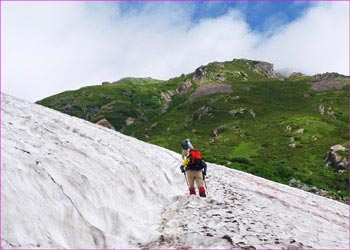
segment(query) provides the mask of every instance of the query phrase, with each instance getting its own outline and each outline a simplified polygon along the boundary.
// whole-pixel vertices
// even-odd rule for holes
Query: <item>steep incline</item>
[[[209,164],[208,198],[188,197],[185,180],[179,169],[180,155],[170,151],[135,139],[79,119],[2,94],[2,196],[2,248],[109,248],[142,247],[195,247],[310,248],[336,248],[349,249],[348,206],[341,203],[231,169]]]
[[[108,247],[131,247],[158,236],[156,229],[160,219],[159,215],[162,207],[168,203],[173,196],[180,194],[182,183],[179,174],[172,169],[179,164],[178,155],[165,149],[154,146],[80,119],[75,118],[41,106],[3,95],[2,102],[2,246],[7,247],[81,248]]]

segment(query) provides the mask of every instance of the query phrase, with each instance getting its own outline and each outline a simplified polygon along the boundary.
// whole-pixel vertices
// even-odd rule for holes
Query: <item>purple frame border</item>
[[[350,0],[0,0],[0,2],[350,2]]]
[[[2,79],[1,75],[2,63],[2,28],[2,2],[78,2],[76,1],[85,2],[349,2],[348,6],[350,14],[350,0],[293,0],[295,1],[287,0],[204,0],[206,1],[200,0],[0,0],[0,111],[1,109],[0,116],[0,249],[8,249],[2,247],[2,203]],[[350,143],[350,81],[349,79],[348,86],[348,140]],[[126,249],[127,250],[138,250],[142,248],[105,248],[104,250]],[[29,249],[52,250],[61,249],[59,248],[21,248],[22,250]],[[350,76],[350,41],[349,44],[349,69],[348,76]],[[348,222],[350,226],[350,200],[348,200],[349,211]],[[94,250],[97,248],[81,248],[78,250]],[[348,249],[350,249],[350,228],[348,229],[349,236]],[[348,166],[349,182],[350,187],[350,163]],[[205,248],[201,249],[212,250],[220,250],[220,248],[210,249],[212,248]],[[162,249],[176,250],[179,248],[163,248]],[[348,31],[350,35],[350,20],[349,18]],[[335,249],[325,248],[323,249],[316,249],[319,250],[333,250]],[[350,162],[350,146],[348,150],[349,155],[348,162]],[[64,248],[68,250],[74,250],[78,248]],[[261,248],[256,248],[256,250],[265,250],[267,249]],[[150,249],[160,249],[158,248],[147,248]],[[190,248],[193,250],[198,250],[195,248]],[[235,249],[234,247],[229,249]]]

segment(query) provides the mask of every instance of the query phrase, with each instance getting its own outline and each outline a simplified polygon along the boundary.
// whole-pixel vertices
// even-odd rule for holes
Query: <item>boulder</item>
[[[253,70],[258,73],[265,75],[267,77],[272,78],[277,77],[276,73],[273,68],[273,64],[265,62],[257,61],[253,61]]]
[[[335,152],[340,151],[344,151],[347,149],[345,147],[339,144],[335,145],[334,145],[329,148]]]
[[[97,124],[104,127],[114,130],[115,130],[114,126],[108,122],[109,121],[105,118],[102,119],[95,123]]]
[[[236,117],[237,114],[244,114],[244,112],[246,108],[239,107],[241,108],[234,110],[230,110],[229,113],[231,115],[234,117]]]
[[[125,121],[126,125],[128,126],[134,123],[135,122],[135,118],[131,117],[127,117],[127,119]]]
[[[321,103],[318,107],[318,109],[321,115],[324,115],[325,109],[325,108]]]
[[[348,161],[346,157],[342,157],[338,154],[336,153],[339,151],[344,151],[347,149],[343,146],[338,144],[339,145],[335,145],[331,146],[329,151],[327,152],[324,161],[325,159],[326,166],[330,167],[335,170],[339,171],[342,170],[346,170],[348,166]]]
[[[251,109],[250,108],[249,112],[252,116],[254,119],[256,117],[256,113]]]
[[[216,129],[212,130],[211,135],[211,136],[216,138],[217,136],[218,138],[218,131],[219,130]]]
[[[202,66],[204,65],[201,66],[195,70],[194,74],[192,79],[194,80],[198,80],[202,79],[205,75],[206,66]]]
[[[306,75],[300,72],[294,72],[290,74],[289,77],[290,78],[296,78],[305,76]]]
[[[302,127],[301,129],[299,129],[296,131],[294,132],[298,134],[303,134],[304,133],[304,129]]]

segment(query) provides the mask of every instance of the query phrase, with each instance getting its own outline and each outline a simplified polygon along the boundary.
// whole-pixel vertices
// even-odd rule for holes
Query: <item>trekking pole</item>
[[[203,175],[203,179],[206,192],[208,195],[208,191],[207,184],[206,183],[204,173]]]
[[[187,179],[186,172],[184,172],[185,179],[188,187],[189,187],[189,184]]]

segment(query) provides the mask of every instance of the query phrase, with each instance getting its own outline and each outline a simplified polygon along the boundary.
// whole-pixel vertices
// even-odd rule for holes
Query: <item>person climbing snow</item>
[[[181,145],[182,149],[182,159],[184,159],[188,156],[189,152],[189,150],[194,148],[190,141],[190,139],[187,139],[183,141]]]
[[[197,189],[198,187],[200,197],[206,197],[206,192],[204,186],[206,173],[207,169],[207,165],[202,159],[202,158],[201,154],[199,150],[194,148],[189,150],[189,154],[183,161],[181,166],[180,167],[181,171],[185,174],[185,179],[186,177],[186,172],[187,174],[188,183],[190,195],[196,195],[196,193],[194,183],[196,180]]]

